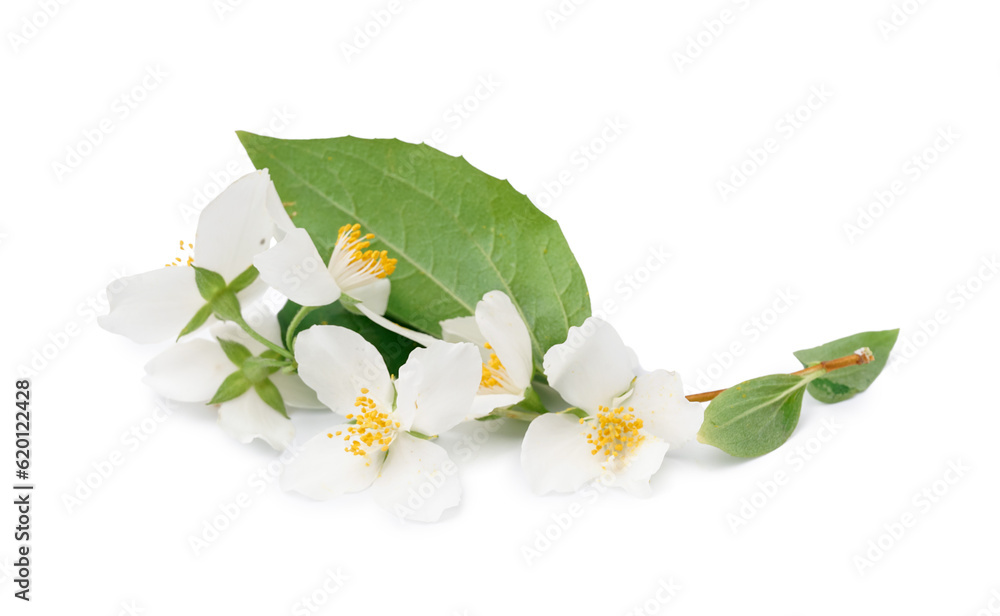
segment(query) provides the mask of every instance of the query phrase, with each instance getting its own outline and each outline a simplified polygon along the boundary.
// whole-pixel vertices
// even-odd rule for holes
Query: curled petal
[[[478,325],[476,317],[470,316],[468,317],[458,317],[441,321],[442,337],[446,342],[470,342],[480,347],[484,347],[487,343],[486,339],[483,335]]]
[[[267,250],[256,255],[253,259],[253,263],[260,273],[261,279],[294,302],[304,306],[323,306],[336,301],[340,296],[341,290],[329,272],[307,231],[303,229],[294,229],[286,233],[285,237]]]
[[[522,390],[530,385],[533,368],[532,363],[532,351],[529,333],[522,316],[507,295],[499,291],[493,291],[484,295],[483,299],[477,304],[475,318],[479,329],[494,351],[505,369],[515,387]]]
[[[272,182],[266,198],[266,207],[269,215],[276,228],[274,234],[276,239],[281,240],[289,232],[296,229],[285,207],[275,189]],[[262,169],[261,171],[269,175],[269,169]]]

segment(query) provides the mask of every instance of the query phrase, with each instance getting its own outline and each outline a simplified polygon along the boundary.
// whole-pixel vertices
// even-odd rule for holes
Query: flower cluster
[[[328,428],[306,440],[280,480],[283,488],[318,500],[369,489],[377,502],[403,518],[432,522],[460,501],[461,489],[454,462],[434,439],[465,421],[513,417],[530,421],[522,443],[521,462],[531,487],[537,493],[573,491],[599,476],[635,495],[648,495],[650,476],[660,468],[666,452],[693,437],[702,421],[702,407],[685,399],[679,376],[664,370],[645,372],[611,325],[593,316],[570,330],[566,342],[550,347],[536,366],[528,325],[517,303],[502,291],[487,291],[470,315],[440,322],[440,338],[404,327],[385,316],[397,261],[388,251],[372,248],[377,238],[352,220],[341,221],[336,243],[324,253],[307,231],[293,224],[266,170],[238,179],[202,211],[193,243],[179,242],[181,254],[162,268],[132,277],[127,284],[109,289],[110,313],[100,319],[102,327],[143,344],[177,340],[147,364],[145,381],[157,394],[176,401],[208,403],[217,409],[219,426],[243,443],[259,438],[280,452],[297,438],[289,409],[322,409],[333,414]],[[300,326],[308,312],[335,303],[419,344],[394,377],[379,350],[355,330],[336,325]],[[254,303],[269,286],[302,307],[283,329],[275,315],[262,312]],[[539,390],[550,399],[543,406]]]

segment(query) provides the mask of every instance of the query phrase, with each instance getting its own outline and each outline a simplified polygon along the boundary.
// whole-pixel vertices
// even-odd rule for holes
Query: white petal
[[[252,264],[254,255],[269,248],[275,227],[268,209],[268,200],[278,198],[266,171],[256,171],[239,178],[204,208],[199,218],[195,241],[195,265],[220,273],[228,283]]]
[[[438,521],[444,510],[459,504],[462,491],[456,465],[450,460],[446,451],[437,444],[402,433],[392,442],[380,474],[372,486],[373,497],[381,506],[403,519],[426,522]]]
[[[396,386],[397,396],[396,409],[403,416],[413,413],[412,429],[427,435],[438,435],[460,423],[470,414],[473,402],[481,380],[482,366],[477,348],[469,343],[447,343],[438,341],[428,347],[412,351],[406,363],[401,367]]]
[[[704,418],[704,412],[700,404],[689,402],[685,397],[680,376],[673,372],[662,370],[656,371],[640,376],[635,380],[633,393],[620,404],[634,408],[634,414],[643,420],[644,431],[652,434],[667,442],[672,447],[677,448],[693,438],[699,430]]]
[[[286,405],[306,409],[317,409],[326,407],[319,400],[316,393],[304,383],[298,375],[278,372],[270,376],[270,379],[278,389]]]
[[[391,284],[388,278],[382,278],[365,285],[351,289],[349,295],[356,300],[360,302],[370,310],[379,315],[384,315],[386,311],[391,289]]]
[[[341,291],[323,261],[307,231],[303,229],[294,229],[286,234],[286,237],[267,250],[256,255],[253,259],[253,263],[260,273],[260,278],[294,302],[304,306],[323,306],[334,302],[340,297]]]
[[[348,425],[344,424],[332,427],[306,442],[297,456],[285,466],[280,482],[282,490],[298,492],[317,501],[348,493],[358,492],[369,487],[378,475],[386,455],[377,449],[363,456],[358,456],[346,451],[342,436],[336,436],[336,432],[346,432]]]
[[[634,496],[646,497],[651,494],[649,479],[660,467],[670,445],[651,434],[645,434],[643,441],[634,447],[624,468],[617,471],[608,485],[621,487]]]
[[[339,326],[314,326],[297,335],[295,353],[299,366],[298,372],[303,381],[317,393],[318,399],[333,411],[342,415],[352,414],[355,409],[354,404],[362,389],[368,389],[367,396],[373,399],[378,407],[385,412],[391,411],[395,393],[391,380],[383,359],[375,347],[365,340],[360,334]]]
[[[519,389],[526,388],[530,383],[533,370],[531,341],[527,328],[522,317],[507,295],[499,291],[493,291],[484,295],[483,299],[477,304],[475,316],[479,329],[491,346],[510,377],[514,386]]]
[[[284,450],[293,440],[295,431],[291,420],[284,416],[261,400],[254,390],[250,389],[239,397],[221,404],[219,408],[219,425],[228,433],[242,443],[248,443],[259,437],[278,451]]]
[[[369,307],[362,303],[357,305],[358,310],[373,322],[385,329],[413,341],[426,347],[440,341],[439,340],[427,334],[408,329],[400,325],[373,311]]]
[[[587,411],[594,412],[598,406],[608,406],[612,399],[626,392],[636,374],[635,354],[626,347],[618,334],[610,324],[596,317],[586,319],[582,327],[571,327],[566,342],[552,347],[545,355],[543,365],[549,384],[568,402]]]
[[[516,404],[524,399],[524,395],[500,393],[498,394],[477,394],[473,402],[472,408],[469,414],[466,418],[468,420],[479,418],[489,414],[496,409],[508,407]]]
[[[471,342],[480,347],[486,346],[487,341],[480,330],[475,316],[471,316],[448,319],[440,322],[442,333],[442,338],[447,342]]]
[[[228,358],[216,342],[200,339],[196,339],[170,346],[146,364],[144,382],[158,394],[169,399],[184,402],[207,402],[212,398],[225,378],[238,369]]]
[[[585,483],[600,476],[604,471],[602,467],[603,457],[591,455],[592,447],[586,440],[587,427],[579,423],[579,417],[567,414],[545,414],[532,421],[529,425],[522,442],[521,463],[533,491],[538,494],[544,494],[551,491],[570,492],[577,490]]]
[[[280,241],[289,232],[296,228],[293,223],[272,182],[271,182],[266,195],[266,207],[272,221],[276,225],[275,236]],[[269,176],[269,170],[265,168],[260,171]]]
[[[153,343],[175,338],[200,308],[206,304],[197,289],[194,277],[194,269],[189,266],[165,267],[140,274],[123,278],[109,285],[107,291],[110,309],[109,314],[98,317],[99,324],[108,331],[123,335],[138,343]]]

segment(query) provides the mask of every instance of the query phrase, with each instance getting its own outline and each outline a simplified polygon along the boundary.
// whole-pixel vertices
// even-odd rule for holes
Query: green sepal
[[[514,406],[520,409],[536,413],[543,414],[548,412],[548,410],[543,403],[537,392],[531,387],[527,387],[524,392],[524,398]]]
[[[234,293],[238,293],[248,287],[257,280],[259,273],[256,267],[252,265],[230,282],[228,289]]]
[[[252,384],[242,372],[238,371],[228,375],[216,392],[214,396],[207,404],[218,404],[232,400],[238,397],[250,389]]]
[[[240,308],[239,302],[235,294],[230,290],[224,289],[216,295],[211,302],[211,305],[214,313],[220,320],[231,321],[237,323],[242,323],[243,319]]]
[[[217,338],[219,343],[227,357],[238,367],[242,367],[245,361],[253,356],[250,350],[240,343],[221,338]]]
[[[224,278],[218,273],[197,266],[193,266],[195,271],[195,280],[199,292],[206,301],[210,302],[222,291],[227,287]]]
[[[585,419],[591,416],[588,413],[582,409],[575,407],[566,408],[562,413],[573,415],[579,418]]]
[[[812,381],[808,387],[808,392],[819,401],[830,404],[840,402],[866,390],[882,372],[898,337],[899,329],[859,333],[814,348],[797,351],[794,354],[805,367],[851,354],[861,348],[866,347],[872,351],[875,359],[867,364],[846,367],[828,373]]]
[[[276,386],[269,379],[265,379],[254,384],[253,386],[257,394],[265,403],[288,419],[288,416],[282,396]]]
[[[362,302],[344,293],[342,293],[338,301],[343,308],[350,313],[356,315],[363,316],[363,313],[356,307]]]
[[[203,325],[212,314],[212,308],[210,304],[206,304],[196,312],[194,316],[187,324],[177,336],[177,340],[184,336],[197,330]]]
[[[256,357],[251,357],[246,360],[242,367],[243,372],[250,382],[256,385],[268,379],[269,376],[288,364],[287,360],[281,361],[268,358]]]

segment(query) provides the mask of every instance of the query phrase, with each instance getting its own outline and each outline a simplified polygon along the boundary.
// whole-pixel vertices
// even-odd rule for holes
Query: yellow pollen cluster
[[[643,426],[643,420],[634,416],[634,408],[630,407],[626,410],[622,407],[611,409],[602,406],[598,408],[595,422],[591,427],[591,432],[587,434],[587,440],[593,447],[592,456],[602,452],[608,459],[625,454],[630,449],[640,443],[645,437],[639,433]],[[580,423],[585,423],[581,418]]]
[[[348,264],[360,263],[364,271],[373,275],[378,278],[385,278],[394,272],[397,260],[389,257],[386,250],[378,251],[368,250],[371,244],[370,240],[374,239],[374,234],[369,233],[362,236],[359,224],[341,226],[338,233],[338,247],[351,255]]]
[[[165,264],[166,267],[185,265],[190,266],[194,266],[194,259],[192,255],[188,255],[186,261],[179,257],[175,257],[174,261]],[[183,240],[179,240],[179,249],[182,251],[189,250],[193,250],[193,244],[184,242]]]
[[[359,456],[365,456],[369,448],[378,445],[382,451],[387,451],[395,432],[400,426],[400,421],[393,422],[386,413],[379,411],[373,399],[367,396],[368,389],[361,389],[362,395],[356,398],[355,405],[358,409],[358,413],[346,415],[347,419],[356,419],[356,424],[347,427],[347,433],[343,438],[348,444],[344,451]],[[334,434],[328,433],[328,438],[341,435],[343,431],[338,431]]]
[[[501,387],[502,383],[496,377],[506,370],[495,353],[491,353],[488,362],[482,364],[482,368],[481,387],[488,388]],[[488,344],[486,348],[490,348]]]

